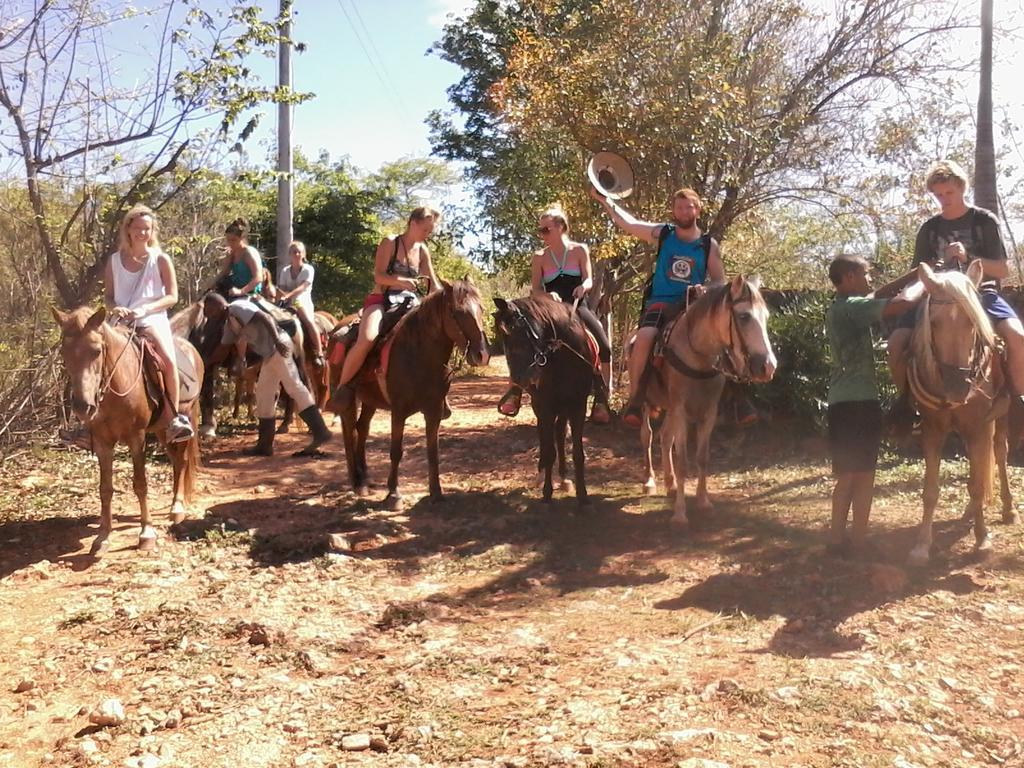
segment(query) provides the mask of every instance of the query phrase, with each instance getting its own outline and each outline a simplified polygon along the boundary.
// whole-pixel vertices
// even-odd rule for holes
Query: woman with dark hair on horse
[[[304,330],[312,345],[314,364],[317,368],[322,368],[324,364],[322,343],[316,323],[312,294],[312,288],[315,272],[313,266],[307,261],[306,246],[300,241],[296,240],[289,245],[290,263],[280,267],[277,278],[277,293],[275,300],[280,306],[290,306],[302,321]]]
[[[607,400],[610,381],[611,348],[604,327],[585,302],[586,295],[593,286],[591,258],[587,244],[569,240],[567,216],[559,206],[554,206],[541,213],[537,232],[546,247],[534,254],[531,266],[531,295],[535,297],[549,296],[553,299],[573,306],[580,319],[597,342],[603,386],[597,386],[590,418],[594,423],[605,424],[609,422],[610,416]],[[511,417],[517,415],[521,407],[522,387],[514,382],[499,402],[498,412]]]
[[[245,218],[239,217],[225,228],[226,253],[215,282],[215,288],[230,301],[253,294],[260,294],[263,286],[263,266],[259,251],[248,243],[249,225]]]
[[[354,345],[346,354],[338,386],[332,397],[331,409],[340,412],[355,397],[352,382],[377,339],[384,312],[391,306],[415,298],[420,279],[427,279],[429,292],[440,290],[441,285],[435,273],[425,241],[430,237],[441,214],[434,208],[422,206],[412,210],[405,229],[400,235],[384,237],[378,245],[375,256],[374,287],[364,302],[358,337]]]
[[[189,417],[179,412],[179,384],[174,343],[167,312],[178,300],[176,273],[171,258],[161,250],[158,238],[158,224],[155,212],[143,205],[135,205],[125,214],[120,227],[119,250],[108,258],[105,273],[105,302],[114,321],[134,326],[136,332],[152,341],[152,348],[158,357],[163,374],[165,394],[164,417],[169,420],[167,435],[171,442],[185,442],[194,435]]]

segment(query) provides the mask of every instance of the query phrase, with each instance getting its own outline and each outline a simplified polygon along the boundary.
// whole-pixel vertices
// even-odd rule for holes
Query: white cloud
[[[475,0],[433,0],[431,12],[428,18],[428,23],[432,26],[439,28],[443,27],[450,19],[453,16],[463,16],[476,4]]]

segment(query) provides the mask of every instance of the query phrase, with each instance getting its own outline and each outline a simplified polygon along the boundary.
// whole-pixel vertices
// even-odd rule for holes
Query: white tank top
[[[120,252],[115,252],[110,258],[112,267],[114,303],[118,306],[134,309],[160,298],[166,295],[159,267],[159,259],[156,253],[150,252],[140,272],[132,272],[124,268]],[[150,314],[136,322],[136,328],[144,328],[157,324],[165,324],[168,319],[166,310]]]

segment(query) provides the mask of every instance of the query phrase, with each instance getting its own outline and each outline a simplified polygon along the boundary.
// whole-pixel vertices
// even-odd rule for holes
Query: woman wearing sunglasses
[[[546,247],[533,255],[531,268],[533,296],[548,295],[555,300],[574,305],[581,321],[597,342],[603,386],[597,388],[590,418],[596,424],[606,424],[611,419],[607,400],[609,389],[611,349],[604,327],[585,302],[585,298],[593,283],[591,261],[587,244],[569,240],[567,216],[560,207],[554,206],[541,213],[537,232]],[[499,402],[498,411],[504,415],[512,417],[518,414],[521,406],[522,389],[514,383]]]

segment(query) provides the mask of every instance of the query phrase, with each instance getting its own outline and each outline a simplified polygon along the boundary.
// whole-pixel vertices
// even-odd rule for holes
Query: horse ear
[[[472,280],[470,274],[467,272],[463,278],[463,282],[470,284],[472,284]]]
[[[106,310],[104,307],[100,307],[97,311],[92,314],[84,326],[84,330],[87,332],[95,331],[99,328],[105,319],[106,315]]]
[[[56,306],[51,305],[50,309],[52,313],[55,320],[59,326],[63,327],[67,321],[68,317],[66,313],[61,312]]]
[[[926,291],[930,292],[937,288],[934,272],[925,261],[918,264],[918,278],[924,286]]]
[[[731,298],[734,302],[742,299],[745,287],[745,279],[742,275],[738,275],[731,280],[730,289],[730,294]]]
[[[506,300],[500,297],[494,297],[493,301],[495,305],[500,313],[504,313],[508,311],[508,304]]]
[[[984,270],[982,261],[979,259],[974,259],[969,265],[966,274],[976,287],[980,286],[984,275]]]
[[[451,283],[447,281],[442,279],[440,282],[443,289],[446,293],[451,293],[453,287]]]

